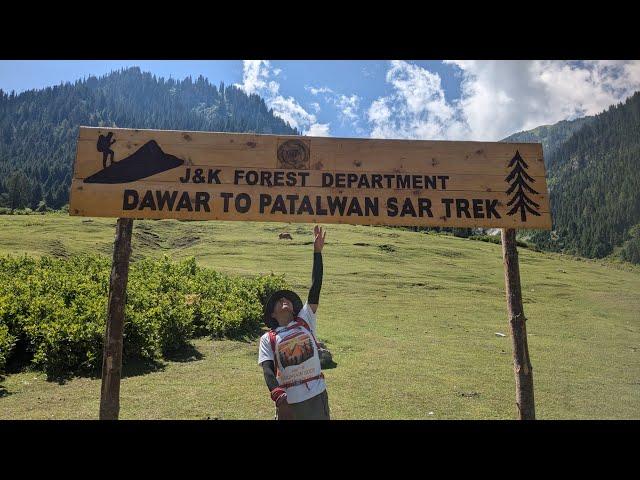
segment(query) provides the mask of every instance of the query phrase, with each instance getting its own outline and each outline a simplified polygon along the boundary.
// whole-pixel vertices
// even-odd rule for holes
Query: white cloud
[[[461,81],[460,97],[454,100],[447,100],[439,75],[417,65],[402,61],[389,62],[385,80],[392,88],[391,94],[376,99],[361,113],[361,98],[356,94],[343,94],[325,86],[306,86],[305,90],[336,107],[341,124],[350,123],[358,133],[366,122],[370,137],[386,138],[447,139],[496,141],[518,131],[577,117],[597,114],[613,104],[623,101],[636,90],[640,89],[640,61],[447,61]],[[320,102],[311,102],[306,110],[294,98],[282,95],[277,77],[282,79],[283,73],[265,60],[246,60],[243,66],[243,82],[236,85],[249,94],[260,94],[274,113],[295,128],[315,135],[328,134],[329,123],[319,124],[315,115],[320,111]]]
[[[387,99],[383,97],[378,99],[373,102],[368,111],[368,116],[370,121],[376,123],[384,123],[390,121],[391,115],[391,111],[387,105]]]
[[[330,88],[325,86],[321,87],[305,86],[305,89],[315,96],[320,94],[324,94],[324,101],[336,107],[338,111],[338,117],[342,123],[349,122],[355,127],[357,125],[359,118],[358,112],[361,98],[357,94],[347,95],[336,92]]]
[[[312,114],[309,113],[301,106],[297,102],[293,97],[284,97],[280,95],[268,99],[267,102],[268,106],[273,109],[274,113],[275,114],[290,124],[292,127],[300,129],[308,125],[316,122],[316,117]]]
[[[243,65],[243,82],[235,85],[249,94],[256,93],[262,97],[268,107],[272,109],[274,114],[290,124],[294,128],[321,133],[328,135],[329,124],[318,124],[315,115],[306,111],[292,96],[286,97],[279,93],[280,84],[272,78],[281,74],[282,70],[272,68],[268,60],[244,60]]]
[[[450,125],[456,121],[456,113],[454,108],[447,103],[441,83],[440,76],[418,66],[402,61],[392,61],[385,80],[393,86],[394,92],[389,96],[379,98],[372,103],[367,112],[367,117],[372,126],[371,136],[377,138],[448,138]]]
[[[340,109],[340,114],[344,119],[352,121],[359,119],[357,113],[359,106],[360,97],[354,94],[349,96],[340,94],[342,95],[338,95],[335,101],[336,106]]]
[[[278,83],[274,81],[270,81],[267,85],[268,93],[269,91],[270,96],[277,96],[277,95],[279,91],[279,85]]]
[[[234,84],[238,87],[242,89],[249,95],[257,92],[257,91],[266,87],[266,80],[269,74],[269,61],[263,60],[245,60],[243,63],[243,84]]]
[[[387,138],[395,136],[395,132],[393,127],[391,118],[393,113],[387,104],[388,100],[385,98],[379,98],[372,103],[367,113],[369,121],[374,124],[374,128],[371,133],[371,137],[376,138]]]
[[[317,95],[321,93],[333,93],[333,90],[328,87],[323,87],[317,88],[310,86],[305,86],[306,90],[311,92],[312,95]]]
[[[447,101],[441,83],[440,76],[416,65],[401,61],[391,61],[385,80],[394,88],[392,94],[373,100],[367,112],[372,137],[385,138],[448,139],[497,141],[515,132],[580,116],[597,114],[612,104],[622,101],[640,87],[640,61],[597,61],[577,62],[555,61],[445,61],[456,68],[456,74],[461,80],[461,97],[454,101]]]
[[[304,132],[304,135],[311,136],[321,136],[323,137],[330,136],[329,131],[329,123],[323,124],[315,123],[309,127],[309,129]]]
[[[640,62],[608,61],[569,62],[565,61],[457,61],[448,63],[458,66],[462,74],[462,95],[458,105],[464,116],[471,139],[499,140],[517,131],[533,128],[540,125],[556,123],[561,120],[600,113],[612,104],[622,101],[640,87]]]

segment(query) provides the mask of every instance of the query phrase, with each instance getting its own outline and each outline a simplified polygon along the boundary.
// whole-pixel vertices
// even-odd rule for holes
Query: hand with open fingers
[[[314,228],[314,252],[321,252],[323,248],[325,241],[326,234],[326,230],[323,231],[322,227],[316,225]]]

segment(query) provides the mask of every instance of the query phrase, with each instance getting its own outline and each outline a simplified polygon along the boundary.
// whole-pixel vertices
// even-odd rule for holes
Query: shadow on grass
[[[5,396],[11,395],[11,391],[10,393],[2,384],[3,380],[4,382],[4,377],[0,375],[0,398],[7,397]]]
[[[70,380],[76,376],[80,376],[78,374],[70,373],[47,373],[46,381],[58,383],[58,385],[64,385]],[[90,374],[86,374],[86,376],[93,376]]]
[[[123,362],[121,374],[121,378],[133,377],[143,375],[154,372],[165,370],[165,364],[159,361],[155,360],[135,358],[131,358]],[[93,380],[100,380],[102,377],[101,369],[88,371],[83,370],[70,372],[59,373],[47,372],[46,380],[50,382],[55,382],[60,385],[64,385],[74,378],[89,378]]]
[[[214,337],[209,336],[210,339],[215,340],[231,340],[246,343],[253,343],[257,341],[263,334],[269,331],[267,328],[261,325],[257,325],[253,327],[244,328],[243,330],[231,333],[225,336],[219,337],[216,336]]]
[[[176,362],[187,362],[198,361],[205,357],[199,350],[191,344],[188,344],[179,350],[165,354],[164,357],[165,360]]]
[[[330,362],[326,362],[321,368],[322,370],[333,369],[337,367],[338,365],[337,363],[332,360]]]
[[[175,351],[164,354],[161,359],[128,358],[123,361],[121,378],[134,377],[151,373],[165,371],[167,364],[163,361],[178,362],[189,362],[202,360],[205,356],[192,344],[190,343]],[[33,371],[46,374],[46,381],[64,385],[74,378],[89,378],[93,380],[100,380],[102,376],[101,365],[94,370],[74,370],[65,372],[34,370]],[[230,339],[246,343],[254,343],[264,332],[262,326],[251,329],[245,329],[242,333],[219,339]],[[16,361],[17,356],[6,367],[6,371],[11,374],[31,371],[29,364],[30,358],[24,354]],[[0,375],[0,398],[12,394],[1,384],[3,377]],[[192,339],[207,338],[212,339],[207,335],[197,335]]]
[[[157,360],[145,359],[130,359],[125,363],[123,364],[122,373],[122,378],[134,377],[150,373],[164,371],[166,367],[165,364]]]

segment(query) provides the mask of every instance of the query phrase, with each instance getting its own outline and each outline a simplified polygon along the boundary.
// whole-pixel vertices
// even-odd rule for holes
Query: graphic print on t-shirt
[[[314,353],[313,342],[311,338],[307,333],[300,331],[286,338],[279,343],[278,348],[278,358],[283,368],[294,365],[298,365],[313,357]]]

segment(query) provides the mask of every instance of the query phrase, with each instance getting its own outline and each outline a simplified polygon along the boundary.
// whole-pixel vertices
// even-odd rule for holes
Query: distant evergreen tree
[[[30,198],[30,187],[28,179],[22,171],[12,173],[6,184],[8,207],[12,210],[25,207],[28,203]]]
[[[46,205],[50,208],[53,208],[55,202],[53,193],[51,190],[46,194],[45,201]]]
[[[41,184],[36,180],[31,187],[31,194],[29,203],[31,208],[35,210],[38,206],[40,202],[43,198]]]

